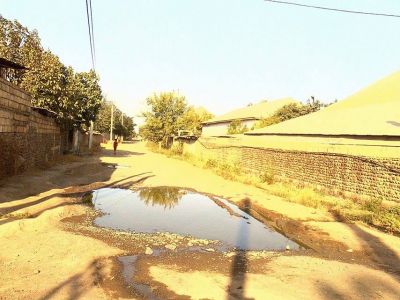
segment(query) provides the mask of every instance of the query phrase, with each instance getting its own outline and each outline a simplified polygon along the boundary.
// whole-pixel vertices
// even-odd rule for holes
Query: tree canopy
[[[113,125],[113,132],[117,135],[122,137],[127,138],[131,137],[135,135],[134,128],[136,125],[134,122],[133,118],[126,115],[117,107],[111,101],[103,100],[100,107],[96,123],[95,124],[95,130],[96,130],[102,133],[109,133],[111,128],[111,106],[114,105],[113,112],[114,116]]]
[[[184,114],[182,115],[178,121],[178,123],[179,129],[184,130],[190,131],[194,135],[199,136],[201,135],[202,127],[202,123],[212,118],[214,114],[212,114],[205,109],[206,108],[200,107],[196,108],[192,106],[188,106]]]
[[[184,96],[179,95],[174,92],[164,92],[152,95],[146,99],[149,110],[143,114],[145,118],[145,124],[140,129],[140,135],[147,140],[154,142],[160,142],[166,147],[168,137],[170,137],[178,134],[178,130],[187,130],[192,132],[193,134],[198,135],[201,133],[201,123],[211,118],[213,114],[211,114],[203,108],[195,108],[188,105]]]
[[[247,126],[242,124],[241,120],[235,120],[231,121],[227,129],[227,134],[241,134],[248,131],[249,130]]]
[[[271,116],[266,118],[259,121],[255,124],[255,128],[261,128],[282,122],[291,119],[311,113],[320,110],[324,105],[318,100],[313,97],[311,97],[306,104],[298,103],[292,103],[285,105],[279,109]]]
[[[0,56],[24,66],[28,69],[24,71],[16,71],[9,74],[8,78],[11,82],[20,86],[32,95],[33,99],[33,105],[48,109],[56,113],[59,119],[69,124],[77,126],[84,124],[88,125],[90,121],[94,121],[102,103],[102,92],[99,83],[99,79],[94,71],[84,72],[75,72],[72,67],[68,67],[63,64],[58,57],[49,50],[43,50],[37,30],[30,31],[16,20],[12,21],[6,19],[0,15]]]

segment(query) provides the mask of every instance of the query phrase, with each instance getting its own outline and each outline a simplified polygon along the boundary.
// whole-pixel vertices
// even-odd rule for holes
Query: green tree
[[[184,130],[191,131],[194,135],[199,136],[201,135],[202,125],[202,123],[212,118],[214,116],[206,110],[207,109],[201,107],[197,108],[191,106],[186,109],[186,110],[184,114],[178,119],[178,126],[180,130]]]
[[[275,124],[301,116],[320,110],[324,105],[318,100],[312,97],[307,101],[307,104],[297,103],[291,103],[284,106],[279,109],[271,116],[263,119],[257,122],[254,127],[257,128],[261,128]]]
[[[108,101],[104,99],[101,104],[97,118],[94,129],[102,133],[108,133],[110,132],[111,120],[111,110],[112,102]]]
[[[17,21],[10,21],[0,16],[0,56],[23,65],[28,68],[25,72],[15,71],[9,75],[8,80],[20,86],[31,94],[33,98],[33,105],[45,108],[55,112],[60,120],[69,125],[80,126],[84,124],[88,125],[90,121],[95,120],[97,114],[102,100],[102,94],[98,78],[93,71],[79,73],[75,73],[72,67],[66,67],[59,59],[59,58],[48,50],[43,50],[37,31],[30,31]]]
[[[229,125],[227,130],[227,134],[241,134],[248,131],[249,130],[247,126],[242,124],[241,120],[232,120]]]
[[[145,123],[140,129],[140,135],[147,140],[155,142],[161,142],[163,146],[167,145],[168,137],[176,135],[179,129],[179,121],[187,111],[187,104],[185,98],[173,92],[161,92],[163,93],[153,95],[147,98],[146,101],[150,109],[149,111],[144,113]]]
[[[133,118],[126,115],[111,102],[104,99],[101,104],[95,125],[95,130],[96,130],[102,133],[109,133],[111,124],[111,107],[114,106],[113,110],[114,116],[113,127],[113,131],[117,136],[122,136],[126,139],[131,137],[135,135],[134,128],[136,125],[134,122]]]

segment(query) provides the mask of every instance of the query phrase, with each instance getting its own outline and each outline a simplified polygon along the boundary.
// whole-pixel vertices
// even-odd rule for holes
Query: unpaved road
[[[270,195],[258,188],[226,180],[209,171],[195,167],[185,162],[148,152],[142,143],[120,145],[120,152],[115,158],[109,148],[97,156],[70,159],[47,170],[37,170],[4,180],[0,184],[0,213],[5,216],[0,221],[0,299],[99,299],[132,298],[142,299],[143,295],[160,299],[400,299],[400,239],[359,224],[345,224],[337,222],[327,213],[291,203]],[[248,252],[226,253],[202,251],[187,251],[189,245],[195,244],[202,248],[211,248],[207,241],[196,241],[172,235],[150,235],[132,234],[97,228],[92,226],[93,210],[89,206],[81,203],[82,195],[86,192],[106,185],[124,187],[177,186],[222,197],[238,204],[250,203],[254,214],[290,237],[310,248],[297,252]],[[136,256],[135,275],[123,271],[120,256]],[[154,250],[163,249],[161,255],[144,255],[147,246]],[[113,169],[101,163],[116,163],[128,167]],[[176,245],[176,250],[166,249],[165,245]],[[123,275],[137,288],[127,285]]]

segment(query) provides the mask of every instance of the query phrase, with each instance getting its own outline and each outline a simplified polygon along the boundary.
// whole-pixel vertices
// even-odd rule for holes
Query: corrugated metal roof
[[[377,136],[400,136],[400,72],[396,72],[349,97],[320,111],[297,118],[246,133],[250,135],[276,134],[281,135],[329,135],[333,136],[344,135]]]
[[[203,123],[203,124],[208,125],[206,124],[222,123],[235,120],[259,120],[270,116],[276,112],[280,108],[285,105],[298,102],[290,98],[285,98],[271,101],[265,101],[243,108],[237,109],[225,114],[218,116]]]

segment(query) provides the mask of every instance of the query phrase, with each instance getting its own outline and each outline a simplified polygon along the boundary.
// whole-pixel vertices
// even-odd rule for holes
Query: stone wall
[[[21,172],[34,166],[40,166],[53,159],[60,154],[60,129],[54,118],[48,115],[48,112],[39,109],[35,110],[31,108],[31,96],[23,90],[0,77],[0,178]]]
[[[216,142],[211,142],[206,138],[200,138],[197,142],[191,145],[185,145],[184,150],[204,160],[216,160],[219,164],[228,163],[237,165],[246,172],[257,175],[268,172],[277,176],[328,189],[332,191],[338,191],[375,198],[400,202],[400,152],[398,158],[381,158],[324,152],[315,152],[288,150],[264,147],[250,147],[243,145],[235,145],[231,141],[224,143],[221,138]]]

